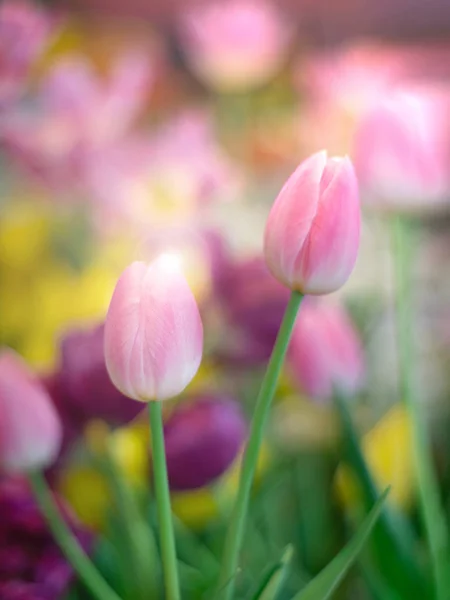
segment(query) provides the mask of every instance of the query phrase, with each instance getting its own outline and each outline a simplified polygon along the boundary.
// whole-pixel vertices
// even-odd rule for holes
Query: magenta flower
[[[33,64],[39,57],[48,43],[54,24],[45,11],[33,3],[22,0],[6,0],[0,4],[0,110],[18,99],[22,91]]]
[[[60,600],[67,592],[74,579],[73,569],[63,556],[55,543],[37,506],[25,482],[16,478],[0,479],[0,599],[5,600]],[[66,518],[71,525],[79,541],[85,550],[89,550],[91,543],[91,536],[79,527],[62,507]]]
[[[358,176],[365,201],[373,206],[410,211],[436,207],[448,202],[450,190],[450,179],[449,174],[450,158],[449,154],[450,126],[448,115],[450,104],[450,93],[430,88],[408,88],[389,95],[365,113],[359,122],[355,136],[354,158]]]
[[[184,490],[200,488],[211,483],[225,472],[231,465],[239,454],[247,435],[247,425],[239,404],[227,396],[211,394],[206,394],[180,404],[170,416],[164,428],[164,433],[169,483],[171,490]]]
[[[49,396],[44,388],[28,369],[20,357],[10,350],[3,350],[0,354],[0,468],[9,471],[21,471],[49,467],[57,457],[61,443],[62,433],[60,420]]]
[[[323,399],[330,399],[334,390],[339,390],[345,394],[352,395],[360,389],[364,379],[364,358],[361,342],[355,328],[343,307],[338,305],[315,301],[310,297],[304,304],[295,325],[288,355],[288,364],[293,375],[302,390],[312,398]]]
[[[121,425],[133,419],[142,409],[141,404],[122,395],[111,382],[106,367],[104,353],[104,324],[88,330],[75,330],[65,335],[61,343],[62,360],[58,376],[68,402],[72,409],[76,413],[86,422],[90,419],[95,418],[102,419],[113,425]]]
[[[106,319],[104,343],[106,365],[112,381],[117,388],[128,397],[144,402],[152,400],[164,400],[180,394],[195,375],[201,362],[203,342],[203,329],[196,301],[186,281],[173,256],[163,254],[150,265],[140,262],[134,262],[122,274],[115,288]]]
[[[304,161],[290,177],[277,197],[267,220],[264,243],[265,258],[270,271],[278,280],[289,288],[305,294],[325,294],[335,291],[345,283],[353,270],[359,246],[360,226],[360,209],[357,183],[352,164],[348,158],[329,158],[324,150]]]
[[[188,62],[199,79],[214,90],[221,92],[248,90],[266,83],[281,69],[286,58],[292,38],[293,29],[285,16],[279,13],[275,5],[266,0],[233,0],[226,2],[216,1],[195,6],[188,11],[180,21],[180,39]]]
[[[215,298],[224,314],[226,326],[232,328],[233,334],[227,337],[219,349],[219,358],[236,367],[265,363],[270,356],[289,297],[289,290],[272,277],[262,257],[254,257],[242,260],[234,260],[228,256],[223,258],[215,273],[214,290]]]

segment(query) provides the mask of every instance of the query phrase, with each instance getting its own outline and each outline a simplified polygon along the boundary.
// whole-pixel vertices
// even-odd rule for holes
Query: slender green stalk
[[[416,473],[419,488],[420,506],[433,564],[437,600],[444,600],[450,597],[450,579],[449,574],[450,560],[447,526],[441,503],[438,484],[435,474],[426,422],[416,395],[416,386],[414,379],[416,367],[412,329],[413,323],[412,298],[413,288],[410,271],[412,243],[410,243],[410,232],[408,224],[400,216],[393,217],[392,228],[395,274],[397,311],[398,345],[401,394],[410,416],[412,427],[413,445]]]
[[[154,481],[158,515],[160,540],[166,595],[166,600],[179,600],[180,596],[174,533],[171,510],[164,440],[161,403],[157,401],[149,401],[149,409]]]
[[[83,550],[63,518],[55,502],[52,494],[42,473],[37,471],[29,474],[29,480],[37,502],[57,543],[66,557],[85,585],[98,600],[120,600],[120,598],[102,577]]]
[[[219,580],[217,595],[229,600],[233,597],[235,580],[238,564],[238,558],[243,536],[251,489],[265,426],[276,389],[278,379],[288,346],[293,328],[303,295],[294,291],[291,295],[268,365],[257,400],[248,441],[241,468],[239,486],[225,542],[221,573]]]

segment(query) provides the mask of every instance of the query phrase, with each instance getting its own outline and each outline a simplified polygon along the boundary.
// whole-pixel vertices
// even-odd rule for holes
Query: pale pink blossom
[[[106,365],[112,381],[121,392],[136,400],[144,401],[168,399],[181,393],[194,376],[201,362],[203,341],[203,327],[195,299],[174,257],[167,254],[161,256],[149,265],[142,262],[133,262],[123,273],[119,279],[112,298],[105,324],[104,342]]]
[[[187,110],[175,116],[159,128],[145,136],[130,138],[119,144],[113,145],[92,160],[88,169],[88,183],[92,196],[105,206],[114,206],[129,218],[154,228],[184,224],[198,220],[199,211],[212,203],[234,199],[240,186],[240,178],[238,169],[220,147],[215,136],[212,122],[208,114],[199,110]]]
[[[180,38],[188,61],[197,76],[207,85],[217,91],[223,92],[247,90],[266,83],[281,69],[286,59],[292,37],[293,29],[286,16],[280,13],[275,5],[266,0],[232,0],[225,2],[216,0],[193,7],[185,14],[180,23]]]
[[[416,87],[399,90],[385,97],[362,116],[356,130],[353,155],[364,201],[373,206],[403,210],[421,210],[447,204],[449,200],[450,184],[449,170],[450,164],[449,148],[450,134],[449,122],[450,96],[448,90],[425,87]]]
[[[289,178],[276,199],[268,218],[265,231],[264,248],[267,265],[274,276],[287,287],[305,294],[325,294],[336,290],[344,284],[352,272],[358,254],[360,230],[360,208],[357,182],[350,158],[328,158],[326,152],[322,151],[305,160]]]
[[[47,467],[55,460],[59,451],[62,438],[62,430],[60,420],[49,396],[39,381],[34,377],[20,357],[11,350],[3,350],[0,354],[0,468],[9,471],[21,471]]]
[[[0,4],[0,109],[6,107],[16,100],[22,92],[27,79],[34,64],[46,48],[55,23],[44,10],[36,4],[23,0],[6,0]]]
[[[293,376],[298,383],[303,392],[311,397],[319,399],[329,399],[335,390],[350,396],[359,390],[364,380],[364,359],[361,341],[355,328],[344,308],[337,304],[331,304],[308,299],[303,305],[294,328],[288,354],[288,364]]]
[[[31,109],[23,108],[10,115],[3,129],[3,137],[7,148],[28,171],[42,179],[47,184],[64,189],[70,186],[84,190],[86,173],[95,157],[123,138],[144,105],[151,77],[151,70],[147,56],[141,51],[130,51],[115,62],[108,77],[104,81],[87,60],[79,56],[62,59],[54,65],[42,82],[35,104]]]

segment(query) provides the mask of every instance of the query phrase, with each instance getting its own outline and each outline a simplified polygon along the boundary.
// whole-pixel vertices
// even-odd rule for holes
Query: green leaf
[[[427,595],[426,585],[419,565],[412,554],[415,538],[407,520],[400,514],[386,506],[382,513],[374,531],[373,540],[373,547],[375,559],[387,582],[397,591],[400,596],[413,600],[423,600]],[[346,399],[336,393],[334,398],[344,436],[346,457],[359,482],[363,501],[366,512],[375,503],[379,493],[364,457],[360,444],[359,437],[356,431],[347,407]]]
[[[293,553],[293,548],[290,544],[285,550],[280,560],[271,567],[265,574],[262,581],[255,592],[251,595],[251,600],[274,600],[283,585],[287,575],[289,566]]]
[[[381,496],[372,509],[353,538],[329,564],[301,591],[295,596],[293,600],[327,600],[338,587],[342,580],[356,560],[368,539],[379,517],[389,491],[389,487]]]

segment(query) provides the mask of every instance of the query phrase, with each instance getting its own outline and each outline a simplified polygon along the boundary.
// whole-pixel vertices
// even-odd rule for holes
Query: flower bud
[[[195,299],[182,273],[170,255],[162,255],[150,265],[140,262],[134,262],[121,275],[114,291],[105,324],[104,345],[106,365],[112,382],[125,395],[136,400],[144,401],[168,399],[182,392],[196,373],[201,362],[203,341],[203,327]]]
[[[56,458],[60,448],[62,433],[60,420],[48,394],[38,380],[34,378],[24,362],[13,351],[3,350],[0,354],[0,467],[8,471],[21,471],[48,467]]]
[[[193,401],[179,406],[170,417],[164,428],[165,443],[169,483],[171,490],[188,490],[203,487],[219,477],[229,468],[239,454],[247,434],[247,424],[238,403],[228,397],[209,395],[200,397]]]
[[[285,61],[292,39],[293,27],[275,6],[265,0],[232,0],[228,2],[211,2],[191,7],[180,21],[180,41],[188,62],[201,81],[214,90],[222,93],[245,91],[262,85],[274,77]]]
[[[273,275],[282,283],[291,289],[306,294],[320,295],[335,291],[344,284],[352,272],[358,252],[360,231],[360,209],[357,182],[350,158],[328,158],[325,150],[306,159],[290,177],[279,194],[270,212],[266,226],[264,245],[266,262]]]
[[[368,110],[359,123],[355,136],[354,153],[355,164],[364,200],[369,205],[390,209],[411,211],[426,208],[433,208],[448,201],[450,190],[448,140],[448,122],[449,100],[448,95],[423,91],[402,90],[390,95]]]
[[[319,399],[327,399],[331,397],[334,389],[338,389],[347,394],[354,394],[362,384],[364,372],[364,366],[362,346],[355,328],[343,308],[338,305],[332,305],[308,301],[303,304],[300,317],[296,321],[289,350],[288,359],[292,373],[303,391],[311,397]]]

